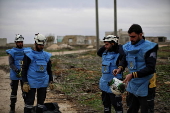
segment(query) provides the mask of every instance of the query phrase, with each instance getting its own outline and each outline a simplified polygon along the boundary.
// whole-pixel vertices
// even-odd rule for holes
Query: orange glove
[[[51,91],[52,90],[54,89],[54,85],[52,81],[49,83],[49,87]]]
[[[28,83],[29,82],[24,82],[23,87],[23,91],[28,93],[30,89],[30,87]]]

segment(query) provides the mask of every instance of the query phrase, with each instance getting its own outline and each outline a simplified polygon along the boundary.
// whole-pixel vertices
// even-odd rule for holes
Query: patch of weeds
[[[99,80],[101,76],[101,68],[101,58],[94,56],[88,55],[87,53],[85,54],[75,54],[69,55],[57,56],[57,64],[55,64],[55,67],[58,67],[55,72],[56,74],[60,74],[60,75],[62,79],[62,81],[60,81],[59,85],[62,86],[62,92],[63,92],[67,95],[76,100],[84,106],[89,106],[90,108],[100,110],[102,105],[101,100],[100,89],[99,91],[98,84]],[[59,72],[61,67],[61,65],[67,65],[67,68],[62,68],[61,72]],[[62,75],[61,73],[65,72]],[[98,58],[98,62],[97,60]]]
[[[80,97],[80,101],[79,102],[84,105],[88,106],[92,106],[91,107],[98,111],[103,111],[103,107],[101,97],[101,93],[88,93],[90,94],[83,95]]]
[[[160,101],[163,106],[167,108],[167,110],[169,110],[170,112],[169,106],[170,108],[170,102],[169,97],[170,99],[170,93],[169,95],[170,89],[169,84],[166,84],[164,83],[169,81],[170,83],[170,77],[169,79],[170,73],[170,69],[169,71],[170,67],[170,63],[165,64],[167,65],[158,65],[156,66],[157,72],[157,88],[156,90],[157,94],[156,101]],[[160,111],[161,109],[162,108],[158,106],[157,109],[159,108]]]
[[[55,69],[54,67],[56,75],[60,75],[61,80],[58,84],[62,86],[62,91],[67,95],[71,97],[78,102],[83,106],[87,106],[95,110],[99,113],[103,111],[103,107],[101,99],[101,92],[98,87],[98,83],[101,76],[102,75],[101,70],[101,57],[96,56],[96,51],[92,51],[94,52],[87,52],[79,54],[73,54],[69,55],[57,56],[58,57],[54,58],[58,60],[56,66],[55,64]],[[169,85],[168,85],[163,82],[170,81],[170,76],[169,78],[170,72],[170,63],[166,62],[164,62],[160,65],[156,65],[157,79],[157,84],[156,93],[157,95],[154,101],[159,102],[155,104],[155,109],[158,109],[161,113],[162,107],[163,105],[167,110],[168,112],[169,108],[169,97],[170,99],[169,90]],[[128,74],[128,70],[124,71],[124,76]],[[159,103],[160,101],[161,105]]]
[[[7,56],[7,54],[5,50],[0,50],[0,56]]]
[[[160,47],[158,51],[158,56],[159,58],[168,59],[166,58],[170,57],[170,46],[163,46],[165,47]]]

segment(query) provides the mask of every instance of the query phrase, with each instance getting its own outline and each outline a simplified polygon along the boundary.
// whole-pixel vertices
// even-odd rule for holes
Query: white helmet
[[[105,37],[104,36],[103,41],[107,41],[111,42],[112,41],[116,43],[118,43],[118,41],[119,37],[113,35],[109,35]]]
[[[36,33],[34,39],[37,44],[41,44],[44,45],[46,41],[46,39],[44,35],[38,33],[37,35]]]
[[[23,39],[25,38],[21,35],[17,34],[16,35],[14,42],[21,41],[25,40]]]

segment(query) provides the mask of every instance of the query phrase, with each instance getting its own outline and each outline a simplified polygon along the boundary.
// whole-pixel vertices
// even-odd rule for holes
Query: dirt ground
[[[85,49],[83,50],[78,50],[72,51],[68,51],[54,52],[49,52],[54,56],[55,55],[59,55],[70,54],[77,53],[81,53],[93,50],[96,50],[94,49]]]
[[[0,113],[8,113],[10,109],[9,104],[10,106],[10,92],[11,94],[10,84],[9,73],[7,73],[4,71],[0,69]],[[72,101],[71,103],[64,94],[60,93],[61,92],[47,90],[47,97],[45,102],[47,103],[48,102],[54,102],[58,103],[59,107],[60,107],[59,110],[63,113],[78,113],[77,110],[76,106]],[[24,105],[23,99],[22,99],[20,87],[19,87],[18,91],[16,107],[16,113],[23,113]],[[8,57],[6,56],[2,57],[0,57],[0,65],[8,65]],[[36,102],[35,103],[36,105]]]

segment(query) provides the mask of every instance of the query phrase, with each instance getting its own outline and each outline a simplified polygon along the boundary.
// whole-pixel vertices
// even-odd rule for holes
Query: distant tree
[[[55,37],[53,34],[50,34],[46,36],[47,42],[46,40],[47,45],[50,45],[54,43]]]

